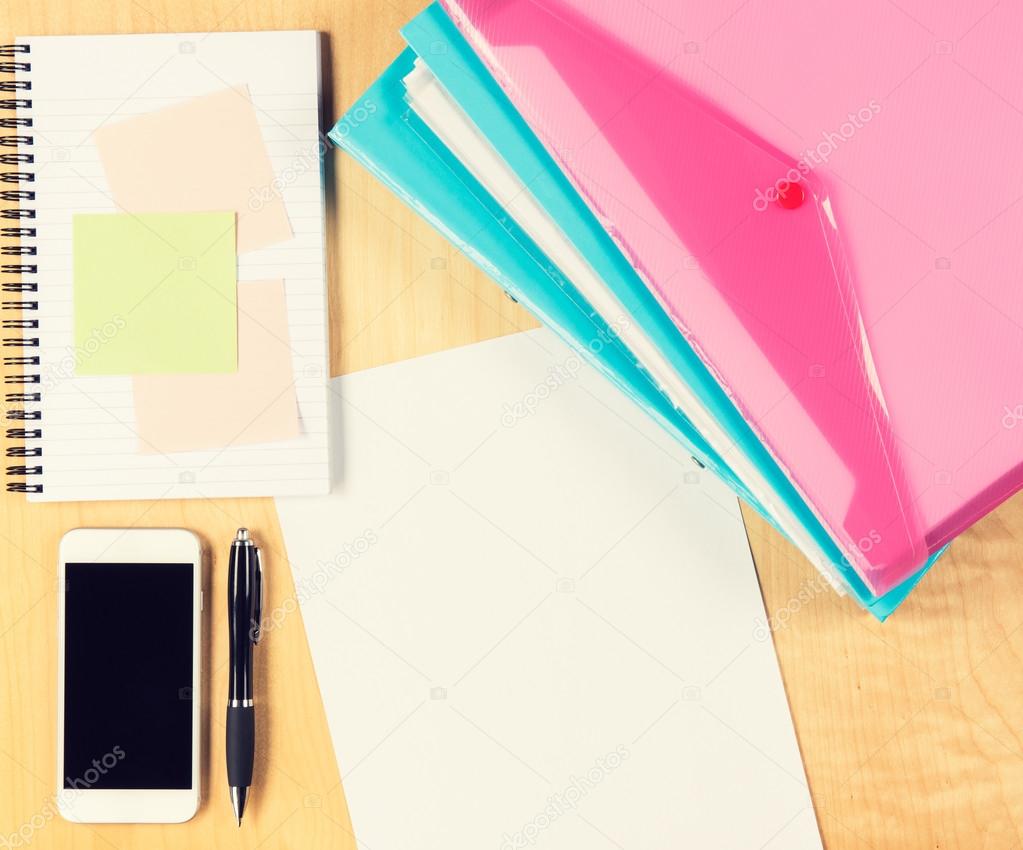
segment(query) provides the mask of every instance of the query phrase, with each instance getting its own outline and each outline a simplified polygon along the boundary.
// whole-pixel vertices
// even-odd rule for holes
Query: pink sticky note
[[[164,453],[216,449],[243,444],[274,442],[298,437],[300,432],[283,280],[238,283],[238,372],[225,374],[138,375],[133,378],[136,426],[142,453]]]
[[[238,252],[242,253],[291,239],[292,231],[255,112],[246,87],[227,89],[103,127],[93,134],[115,202],[126,212],[188,212],[200,210],[234,210],[237,214]]]

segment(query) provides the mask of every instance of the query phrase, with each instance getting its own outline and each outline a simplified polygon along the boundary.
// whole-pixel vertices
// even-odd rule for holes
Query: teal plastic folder
[[[752,495],[684,417],[680,415],[640,369],[609,326],[554,267],[519,226],[498,205],[407,106],[404,99],[403,77],[412,69],[416,53],[407,49],[365,94],[361,102],[374,104],[373,111],[358,105],[359,116],[343,117],[329,134],[332,141],[347,150],[490,275],[514,298],[520,301],[678,439],[697,460],[728,482],[743,498],[762,511]]]
[[[770,520],[770,515],[688,420],[664,396],[608,326],[527,235],[407,106],[403,81],[418,55],[518,174],[527,175],[534,194],[656,342],[723,425],[769,478],[843,577],[852,596],[880,619],[885,618],[906,596],[935,558],[899,587],[879,599],[870,593],[709,374],[638,280],[634,271],[560,172],[442,10],[434,4],[414,20],[403,32],[412,47],[404,52],[359,102],[377,106],[370,114],[358,104],[329,134],[334,142],[349,151],[571,345],[594,362],[601,371],[681,441],[687,451],[721,477],[739,495]]]

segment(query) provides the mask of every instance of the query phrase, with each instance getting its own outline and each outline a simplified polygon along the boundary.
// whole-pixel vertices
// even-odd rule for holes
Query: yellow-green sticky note
[[[237,368],[237,295],[235,214],[231,212],[200,212],[192,213],[86,214],[73,215],[74,337],[78,375],[234,372]]]

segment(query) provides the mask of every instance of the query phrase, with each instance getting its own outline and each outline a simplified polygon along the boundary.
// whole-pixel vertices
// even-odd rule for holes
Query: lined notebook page
[[[42,477],[43,491],[28,498],[38,501],[312,494],[329,491],[327,378],[328,356],[324,245],[324,209],[319,130],[320,74],[319,35],[313,31],[27,38],[18,41],[30,45],[31,72],[18,76],[31,81],[32,109],[18,114],[33,119],[37,201],[25,205],[36,210],[37,245],[41,402],[25,408],[41,410]],[[69,363],[74,354],[71,221],[74,213],[117,212],[92,135],[100,127],[233,86],[248,87],[294,235],[291,240],[239,256],[238,281],[284,279],[301,436],[285,442],[232,446],[214,451],[146,455],[139,451],[130,377],[75,377]]]

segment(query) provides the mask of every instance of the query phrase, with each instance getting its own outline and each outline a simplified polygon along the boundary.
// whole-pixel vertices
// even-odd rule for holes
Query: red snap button
[[[802,185],[798,182],[782,181],[777,186],[778,195],[777,202],[784,209],[792,210],[800,207],[805,199],[805,193]]]

